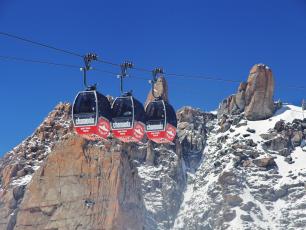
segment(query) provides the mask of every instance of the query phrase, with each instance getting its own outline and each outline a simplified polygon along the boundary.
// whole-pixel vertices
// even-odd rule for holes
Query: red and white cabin
[[[148,138],[154,142],[159,143],[173,143],[176,136],[176,132],[177,120],[175,112],[172,106],[163,100],[155,100],[147,104],[145,111],[146,115],[146,134]]]
[[[77,134],[88,140],[105,140],[110,134],[111,129],[110,120],[111,113],[110,104],[107,98],[103,95],[99,93],[95,90],[88,90],[86,91],[82,91],[78,93],[74,101],[72,111],[72,115],[74,128]]]
[[[144,110],[142,104],[130,95],[126,95],[121,97],[117,97],[114,101],[111,107],[112,111],[112,121],[111,123],[113,136],[123,142],[140,142],[143,138],[145,134],[144,115]]]

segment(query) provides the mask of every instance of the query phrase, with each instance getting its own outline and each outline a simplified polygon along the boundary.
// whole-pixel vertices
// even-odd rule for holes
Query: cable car
[[[120,76],[121,82],[121,90],[122,96],[116,98],[113,102],[111,107],[112,111],[112,119],[111,126],[114,137],[124,142],[138,142],[142,140],[144,136],[145,132],[145,124],[144,126],[145,119],[145,115],[143,105],[137,100],[133,97],[131,92],[123,93],[123,88],[122,84],[123,82],[123,78],[127,76],[126,72],[128,68],[132,68],[132,63],[127,62],[121,65],[121,69],[122,71]]]
[[[85,67],[82,69],[84,73],[84,85],[86,86],[86,90],[79,92],[75,98],[72,109],[72,117],[74,128],[77,134],[88,140],[94,140],[105,139],[109,136],[111,128],[110,124],[111,116],[111,109],[110,104],[107,98],[96,90],[96,86],[87,86],[86,77],[86,73],[90,68],[90,62],[97,59],[93,54],[89,54],[84,57],[85,61]]]
[[[154,92],[154,86],[157,80],[157,74],[161,74],[163,73],[162,69],[155,69],[153,72],[153,80],[151,81],[152,85],[152,94],[155,99],[147,104],[145,110],[146,118],[146,122],[145,126],[146,132],[147,137],[154,142],[159,143],[173,143],[176,136],[177,123],[177,119],[176,114],[174,108],[160,97],[157,97]]]

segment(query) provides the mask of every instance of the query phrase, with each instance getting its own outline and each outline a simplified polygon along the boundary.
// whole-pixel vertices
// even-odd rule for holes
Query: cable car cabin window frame
[[[148,123],[150,121],[158,121],[160,120],[147,120],[146,118],[145,128],[147,132],[155,132],[164,131],[166,130],[167,120],[167,113],[166,106],[164,100],[159,100],[155,101],[152,101],[147,104],[145,110],[145,114],[147,110],[147,107],[152,103],[159,103],[159,101],[161,101],[163,106],[164,120],[163,125],[163,129],[153,129],[149,130],[147,129]]]
[[[97,105],[99,110],[97,116],[98,114],[98,120],[102,117],[110,122],[112,116],[111,115],[111,106],[109,101],[107,97],[106,97],[102,94],[97,91],[96,90],[97,100]]]
[[[98,121],[99,112],[97,96],[97,92],[95,90],[91,90],[89,91],[80,91],[76,96],[73,103],[72,112],[72,118],[74,127],[81,127],[92,126],[96,126]],[[76,100],[79,96],[80,94],[84,94],[82,93],[94,93],[95,99],[95,103],[96,107],[95,112],[95,122],[92,124],[85,124],[87,125],[81,124],[76,124],[75,119],[75,111],[74,111]],[[90,113],[82,113],[85,114],[92,114]]]
[[[167,123],[177,128],[177,118],[175,110],[172,105],[166,102],[165,105],[167,115],[168,113],[167,119]],[[172,118],[174,117],[175,119],[173,120]],[[170,116],[170,120],[169,118]]]
[[[114,128],[113,125],[114,121],[113,119],[116,118],[114,119],[120,118],[120,117],[115,117],[114,116],[114,114],[112,114],[112,118],[111,126],[112,130],[123,130],[132,129],[134,127],[135,119],[135,110],[133,97],[131,96],[123,97],[125,96],[121,96],[116,98],[115,99],[112,103],[111,108],[112,112],[113,110],[113,108],[115,103],[117,99],[122,99],[129,98],[129,100],[133,103],[131,104],[132,108],[132,117],[131,126],[127,127],[122,127]],[[123,118],[125,117],[121,117],[121,118]]]

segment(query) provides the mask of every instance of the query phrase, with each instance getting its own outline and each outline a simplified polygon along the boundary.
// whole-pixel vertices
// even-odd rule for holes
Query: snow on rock
[[[124,154],[128,154],[127,161],[135,174],[135,189],[139,187],[140,194],[139,198],[144,208],[145,229],[271,229],[305,229],[306,223],[306,154],[303,150],[306,145],[306,122],[303,118],[302,108],[286,104],[269,119],[257,121],[245,120],[243,112],[219,117],[211,113],[206,113],[190,107],[184,107],[177,112],[178,122],[177,142],[173,145],[160,145],[149,142],[132,145],[124,145]],[[65,140],[72,131],[70,116],[70,104],[60,104],[48,116],[37,130],[28,138],[6,155],[0,162],[0,171],[1,179],[0,196],[1,200],[8,201],[9,205],[0,204],[0,212],[1,226],[11,226],[15,223],[19,205],[22,201],[24,192],[32,183],[30,182],[35,171],[40,172],[43,164],[57,142]],[[92,143],[87,146],[93,145],[98,149],[107,147],[100,143]]]
[[[31,174],[38,169],[40,165],[46,157],[51,151],[54,145],[66,134],[67,134],[71,127],[70,112],[71,108],[69,104],[59,103],[55,108],[47,117],[31,136],[29,137],[11,151],[6,154],[3,159],[0,160],[0,173],[4,174],[8,170],[7,166],[15,165],[13,171],[9,173],[8,177],[2,175],[4,180],[1,186],[7,186],[12,179],[16,179],[20,177]]]
[[[182,204],[172,229],[301,229],[305,229],[306,223],[306,154],[301,147],[291,146],[291,138],[298,132],[303,132],[303,116],[301,108],[293,105],[285,105],[268,120],[254,121],[248,121],[243,118],[243,114],[229,116],[222,120],[216,121],[211,126],[215,128],[208,134],[202,162],[198,169],[195,173],[188,173],[187,186]],[[284,156],[276,150],[270,151],[264,147],[267,139],[272,138],[283,137],[289,140],[290,147],[288,155]],[[284,120],[286,126],[283,131],[278,132],[274,129],[276,124],[279,120]],[[221,128],[227,123],[230,125],[225,129]]]
[[[281,120],[283,120],[290,123],[291,122],[296,119],[303,119],[303,113],[302,108],[297,106],[291,105],[285,105],[275,113],[274,116],[269,119],[256,121],[247,121],[243,119],[241,119],[237,126],[236,126],[232,132],[230,131],[227,132],[231,138],[237,135],[249,134],[251,136],[249,136],[253,141],[257,142],[264,141],[260,134],[265,134],[269,133],[270,130],[274,128],[276,123]],[[252,130],[252,129],[256,131],[253,133],[248,132],[248,130]],[[225,135],[219,133],[218,135],[220,136]]]
[[[3,229],[12,229],[16,221],[16,216],[18,212],[18,205],[21,203],[25,189],[31,180],[34,172],[38,170],[57,142],[65,138],[65,135],[71,132],[71,121],[70,116],[71,106],[67,103],[59,103],[48,115],[42,123],[31,136],[27,138],[20,144],[11,151],[4,155],[4,156],[0,161],[0,176],[1,180],[0,185],[1,192],[0,193],[0,198],[1,202],[6,201],[0,205],[0,221],[1,219],[0,228]]]
[[[26,175],[26,176],[18,178],[18,179],[12,181],[11,184],[13,186],[20,186],[28,184],[31,180],[32,179],[32,175]]]
[[[173,224],[174,219],[179,207],[180,202],[182,198],[182,193],[185,186],[185,182],[183,162],[173,150],[163,147],[155,148],[153,147],[154,154],[158,154],[155,165],[141,164],[138,168],[138,174],[141,180],[141,185],[145,207],[146,207],[146,225],[148,229],[169,229]]]
[[[257,130],[256,131],[257,137],[261,134],[268,133],[269,129],[275,128],[274,127],[277,121],[281,120],[285,120],[287,122],[291,122],[295,119],[303,119],[303,115],[302,108],[297,106],[291,105],[285,105],[275,113],[274,116],[269,119],[265,120],[255,121],[248,121],[248,128]],[[241,129],[237,131],[242,131]]]
[[[278,166],[278,170],[281,176],[282,175],[284,177],[288,176],[290,174],[294,174],[298,177],[301,174],[306,173],[306,153],[299,147],[292,152],[291,156],[293,159],[293,163],[289,164],[285,161],[285,157],[281,156],[277,156],[276,160],[275,160]]]

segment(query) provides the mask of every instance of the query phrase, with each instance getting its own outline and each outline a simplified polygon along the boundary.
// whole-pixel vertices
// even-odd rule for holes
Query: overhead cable
[[[15,39],[33,44],[39,46],[55,50],[56,51],[71,55],[78,57],[84,58],[84,55],[82,55],[78,53],[73,51],[60,48],[47,44],[31,40],[31,39],[26,38],[9,33],[0,31],[0,35]],[[206,80],[224,82],[232,83],[236,83],[240,84],[241,80],[227,79],[223,78],[219,78],[207,76],[199,75],[190,75],[164,72],[164,75],[169,76],[180,78],[189,79]],[[66,67],[70,66],[75,68],[77,66],[61,64],[43,61],[35,60],[26,60],[29,62],[33,62],[56,65],[62,66],[66,66]],[[113,62],[103,59],[98,58],[97,61],[101,63],[113,66],[120,67],[121,65],[117,63]],[[134,65],[132,69],[139,71],[148,73],[152,73],[152,70],[145,68],[138,67]],[[306,90],[306,87],[302,86],[284,86],[283,88],[295,89],[302,90]],[[143,80],[148,80],[150,79],[143,78]],[[102,71],[105,72],[109,72],[107,71]],[[115,73],[110,73],[113,74]]]

